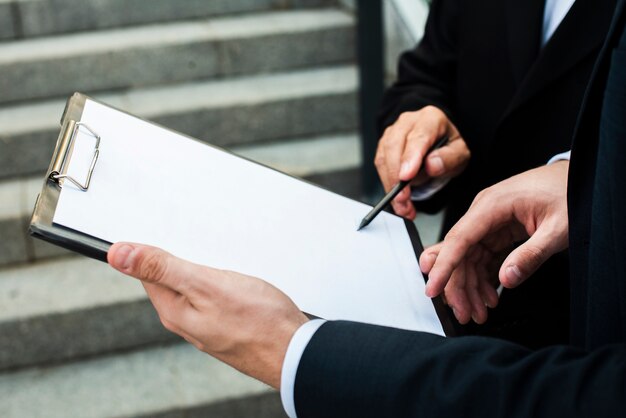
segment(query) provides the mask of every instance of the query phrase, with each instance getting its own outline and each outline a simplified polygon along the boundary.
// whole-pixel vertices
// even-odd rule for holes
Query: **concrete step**
[[[188,0],[182,1],[172,0],[5,0],[0,0],[0,39],[23,38],[80,31],[100,29],[196,18],[221,16],[226,14],[245,13],[282,9],[328,6],[335,2],[324,0]]]
[[[162,327],[139,282],[123,276],[104,263],[81,257],[66,258],[0,270],[0,369],[13,369],[33,364],[44,364],[172,340],[178,338]]]
[[[15,41],[0,44],[0,102],[9,102],[69,95],[74,91],[92,92],[236,75],[258,73],[348,62],[353,59],[353,17],[337,9],[313,9],[262,13],[220,18],[170,23]]]
[[[0,374],[0,415],[4,418],[63,418],[70,417],[93,418],[124,417],[186,417],[276,418],[285,416],[277,393],[266,386],[243,375],[185,343],[120,354],[78,362],[43,368],[36,368]]]
[[[98,99],[129,112],[220,146],[228,147],[256,142],[355,130],[357,123],[356,109],[357,75],[352,66],[342,66],[245,77],[215,81],[199,81],[163,87],[136,89],[121,93],[94,95]],[[60,127],[59,122],[65,103],[65,98],[40,103],[3,107],[0,111],[0,179],[44,172],[49,163]]]
[[[360,189],[358,170],[361,162],[359,140],[355,134],[344,134],[294,139],[284,142],[256,145],[232,147],[231,151],[250,159],[299,177],[307,179],[339,193],[352,197],[358,196]],[[34,239],[27,235],[27,230],[37,194],[41,191],[43,176],[28,177],[0,182],[0,238],[0,266],[29,262],[68,254],[65,250],[40,240]]]

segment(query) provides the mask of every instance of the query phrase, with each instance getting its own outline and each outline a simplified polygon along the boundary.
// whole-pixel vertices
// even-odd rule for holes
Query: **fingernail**
[[[457,318],[458,320],[458,316],[457,311],[454,307],[451,307],[454,315],[456,319]]]
[[[519,269],[516,265],[512,265],[507,267],[505,273],[510,283],[514,285],[519,283],[522,279],[522,275],[520,270]]]
[[[430,287],[431,289],[430,283],[427,282],[425,288],[425,293],[427,297],[431,297],[430,294],[431,290]]]
[[[428,253],[423,256],[423,263],[420,263],[420,267],[422,272],[427,273],[431,270],[436,260],[436,255],[432,253]]]
[[[431,174],[435,176],[442,174],[443,174],[444,170],[444,167],[443,160],[439,157],[434,156],[429,159],[429,163],[431,167]]]
[[[134,250],[134,247],[128,244],[122,244],[117,250],[114,255],[113,263],[116,268],[123,270],[127,270],[130,268],[132,260],[132,254]]]
[[[404,177],[408,175],[410,170],[410,164],[407,162],[403,162],[405,163],[402,163],[399,175],[399,177]]]

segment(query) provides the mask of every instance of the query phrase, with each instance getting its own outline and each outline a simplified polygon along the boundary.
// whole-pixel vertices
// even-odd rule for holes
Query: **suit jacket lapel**
[[[572,310],[571,320],[573,324],[585,324],[587,299],[585,290],[589,263],[588,243],[590,242],[591,220],[591,196],[594,185],[597,160],[598,129],[600,124],[602,103],[611,60],[611,51],[619,39],[619,35],[624,28],[626,17],[626,1],[620,0],[616,9],[614,18],[605,43],[600,53],[586,91],[574,135],[568,182],[568,207],[571,273],[571,306],[578,308]],[[584,346],[586,334],[583,327],[577,326],[571,329],[571,342],[577,345]]]
[[[536,60],[528,71],[504,116],[509,114],[538,93],[549,84],[558,78],[599,47],[603,43],[610,23],[616,0],[577,0],[551,38],[541,51]],[[537,29],[538,36],[541,29]]]
[[[543,12],[545,4],[545,0],[506,0],[506,7],[507,31],[509,51],[512,72],[518,87],[520,85],[532,64],[536,59],[540,49],[540,39],[543,22]]]

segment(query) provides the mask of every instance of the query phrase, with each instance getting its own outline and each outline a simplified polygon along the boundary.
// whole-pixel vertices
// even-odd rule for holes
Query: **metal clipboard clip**
[[[88,190],[91,179],[99,154],[99,146],[101,137],[91,128],[87,125],[81,122],[77,122],[73,120],[69,120],[61,138],[48,178],[55,181],[60,184],[59,180],[64,179],[68,180],[78,187],[82,191]],[[83,128],[96,139],[92,161],[84,184],[72,177],[65,174],[66,166],[67,161],[77,135],[80,128]]]

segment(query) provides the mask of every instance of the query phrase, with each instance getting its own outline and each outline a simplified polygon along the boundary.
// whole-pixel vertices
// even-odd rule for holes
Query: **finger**
[[[396,123],[387,129],[380,141],[375,159],[375,164],[384,187],[385,191],[391,190],[398,182],[401,162],[401,158],[405,148],[407,136],[410,130],[411,124],[404,118],[400,117]]]
[[[402,217],[411,220],[415,219],[416,214],[416,210],[411,200],[406,202],[398,202],[392,203],[393,208],[395,214]]]
[[[402,162],[399,174],[399,179],[407,181],[415,178],[422,167],[424,157],[427,153],[431,146],[435,143],[438,138],[438,129],[437,125],[438,121],[425,121],[412,131],[408,133],[406,144],[401,159]]]
[[[498,305],[499,299],[498,294],[496,290],[488,281],[484,280],[479,280],[479,291],[483,302],[486,307],[493,309]],[[477,274],[482,274],[477,268]]]
[[[436,260],[438,254],[443,243],[438,243],[424,250],[421,255],[419,259],[420,268],[422,272],[428,274],[428,273],[434,264]]]
[[[107,255],[108,262],[113,267],[123,273],[148,283],[157,284],[186,296],[190,297],[195,289],[210,275],[212,269],[194,264],[178,258],[158,248],[139,244],[117,243],[112,246]]]
[[[471,317],[474,322],[478,324],[481,324],[485,322],[487,318],[487,313],[485,304],[479,292],[479,283],[477,274],[471,263],[465,262],[465,273],[466,277],[465,290],[471,306]]]
[[[429,274],[430,279],[427,285],[426,292],[429,297],[433,297],[439,294],[444,288],[452,273],[465,257],[469,249],[492,231],[498,230],[505,220],[510,219],[512,211],[507,210],[507,204],[495,206],[494,199],[479,199],[478,196],[473,205],[468,211],[447,234],[436,261]]]
[[[461,173],[466,167],[470,159],[470,152],[465,142],[462,138],[458,137],[457,139],[451,141],[445,146],[431,153],[427,158],[425,162],[425,169],[427,174],[432,177],[439,177],[444,175],[449,176],[455,176]]]
[[[562,243],[568,240],[557,239],[553,228],[545,226],[540,226],[534,234],[525,242],[510,253],[503,263],[500,269],[499,276],[500,280],[504,287],[511,288],[518,286],[529,277],[552,255],[565,249]]]
[[[464,324],[468,323],[471,318],[471,306],[466,293],[465,282],[465,271],[464,266],[459,266],[453,273],[448,284],[445,289],[445,297],[459,323]]]
[[[400,191],[392,201],[392,206],[393,206],[395,210],[396,208],[400,209],[404,208],[409,204],[411,204],[411,195],[410,186],[407,186]]]
[[[478,257],[474,265],[479,281],[480,290],[479,291],[483,300],[485,305],[489,308],[494,308],[498,305],[499,299],[495,286],[499,286],[499,281],[494,282],[493,279],[495,272],[489,270],[488,267],[494,257],[492,253],[484,247],[480,246],[480,257]]]
[[[383,137],[379,140],[374,161],[374,164],[382,184],[385,191],[390,189],[391,180],[388,178],[387,157],[385,153],[387,137],[387,131],[392,128],[387,128]]]
[[[195,312],[183,296],[171,290],[158,285],[142,282],[143,286],[158,314],[160,322],[167,330],[180,336],[187,341],[193,344],[195,340],[185,329],[193,329],[188,326],[186,322],[188,317]]]

